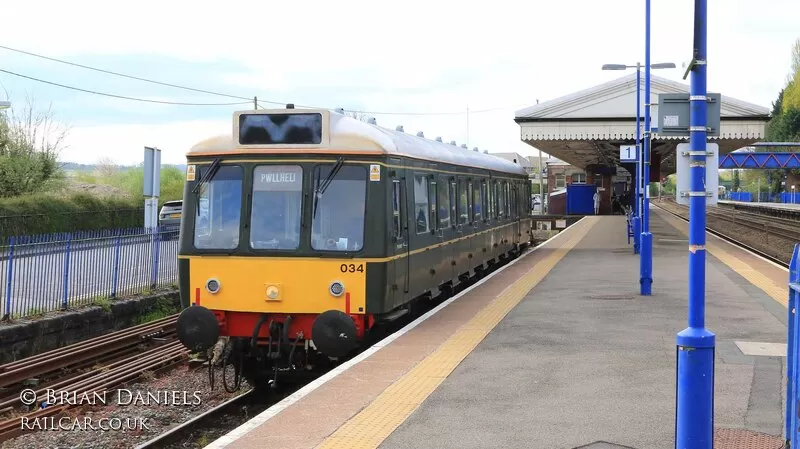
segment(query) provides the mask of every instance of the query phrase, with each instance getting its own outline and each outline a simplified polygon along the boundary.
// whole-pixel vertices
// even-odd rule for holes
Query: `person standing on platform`
[[[594,206],[594,214],[597,215],[599,214],[600,196],[599,191],[596,190],[593,196]]]

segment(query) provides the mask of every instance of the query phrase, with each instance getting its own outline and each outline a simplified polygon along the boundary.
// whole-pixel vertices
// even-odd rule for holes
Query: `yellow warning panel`
[[[193,181],[195,180],[196,166],[194,165],[189,165],[187,166],[186,179],[188,181]]]
[[[370,167],[370,181],[380,181],[381,174],[380,171],[380,165],[376,164],[371,164]]]

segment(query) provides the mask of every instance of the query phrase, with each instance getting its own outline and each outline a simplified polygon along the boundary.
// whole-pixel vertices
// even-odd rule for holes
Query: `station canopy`
[[[521,140],[538,149],[570,164],[589,171],[613,174],[620,165],[633,173],[634,164],[619,164],[620,146],[635,144],[636,130],[636,72],[621,78],[517,111],[514,119],[521,127]],[[709,142],[717,142],[723,155],[763,140],[770,112],[767,108],[726,96],[721,92],[720,137],[709,138]],[[675,172],[675,151],[679,143],[689,142],[688,137],[659,136],[657,129],[653,134],[651,152],[651,182]],[[651,75],[651,128],[658,128],[658,95],[664,93],[689,93],[689,85]],[[641,77],[641,119],[642,137],[644,129],[644,73]],[[717,92],[709,87],[708,93]]]

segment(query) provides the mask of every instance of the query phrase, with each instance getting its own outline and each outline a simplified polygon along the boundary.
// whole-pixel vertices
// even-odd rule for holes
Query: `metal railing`
[[[107,305],[109,299],[143,293],[159,287],[177,283],[178,227],[151,229],[141,228],[117,229],[11,237],[0,245],[0,318],[7,319],[23,317],[90,304]]]
[[[787,443],[786,447],[796,447],[800,436],[800,418],[798,414],[798,407],[800,403],[800,368],[800,358],[796,352],[800,346],[800,316],[797,312],[797,308],[800,304],[800,244],[796,244],[794,250],[789,269],[788,296],[788,317],[787,326],[788,330],[787,343],[787,386],[785,418],[785,438]]]

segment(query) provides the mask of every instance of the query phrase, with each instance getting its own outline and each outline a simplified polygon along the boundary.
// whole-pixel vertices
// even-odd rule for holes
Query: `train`
[[[377,326],[406,316],[422,302],[449,295],[461,284],[472,281],[493,266],[516,256],[532,243],[531,187],[527,172],[517,163],[461,146],[406,133],[402,127],[391,129],[349,117],[339,110],[295,108],[291,103],[284,108],[235,111],[232,133],[211,137],[194,145],[187,154],[186,180],[179,241],[178,274],[182,309],[177,322],[178,339],[192,352],[208,352],[224,341],[225,360],[254,387],[276,383],[279,372],[313,371],[316,366],[339,363],[353,354]]]

